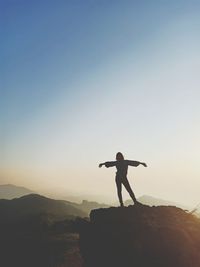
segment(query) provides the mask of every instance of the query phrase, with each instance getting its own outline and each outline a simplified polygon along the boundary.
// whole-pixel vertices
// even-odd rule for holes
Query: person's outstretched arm
[[[106,165],[104,166],[108,168],[111,167],[116,166],[116,161],[112,161],[108,162],[102,163],[99,164],[99,168],[100,168],[104,165]]]
[[[147,164],[143,162],[135,161],[127,160],[129,166],[133,166],[136,167],[140,165],[144,165],[142,166],[147,167]]]

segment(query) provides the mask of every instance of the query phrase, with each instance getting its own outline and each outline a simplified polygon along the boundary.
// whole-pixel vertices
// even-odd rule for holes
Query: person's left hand
[[[147,167],[147,164],[146,163],[142,163],[143,166],[146,167]]]
[[[103,163],[99,164],[99,168],[100,168],[104,165],[102,164]]]

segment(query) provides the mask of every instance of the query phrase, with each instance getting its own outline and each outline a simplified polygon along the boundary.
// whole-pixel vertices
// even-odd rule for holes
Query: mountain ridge
[[[38,194],[30,194],[21,197],[9,200],[3,199],[0,200],[0,216],[3,221],[14,221],[19,220],[44,213],[48,214],[52,214],[57,219],[64,219],[67,217],[74,217],[78,216],[82,217],[86,217],[87,215],[86,213],[72,205],[68,204],[61,200],[56,200],[45,197]]]

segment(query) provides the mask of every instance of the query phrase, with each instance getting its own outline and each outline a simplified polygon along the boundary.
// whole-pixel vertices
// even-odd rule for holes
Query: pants
[[[121,206],[123,206],[122,193],[122,183],[128,192],[134,203],[138,202],[137,201],[135,196],[132,190],[128,180],[127,177],[123,178],[120,177],[122,176],[116,176],[116,180],[117,190],[119,201]]]

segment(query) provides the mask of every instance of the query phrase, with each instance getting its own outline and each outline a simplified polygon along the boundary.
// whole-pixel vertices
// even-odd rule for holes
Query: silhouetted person
[[[144,166],[145,167],[147,167],[146,163],[135,161],[129,160],[125,160],[123,154],[120,152],[119,151],[116,155],[116,161],[111,161],[103,163],[100,163],[99,165],[100,169],[104,164],[107,168],[116,166],[115,167],[117,168],[116,177],[115,181],[116,179],[117,190],[119,201],[121,206],[124,206],[122,198],[122,184],[123,184],[135,204],[140,204],[136,199],[136,198],[131,188],[128,180],[127,177],[128,166],[132,166],[136,167],[140,165],[140,164]]]

